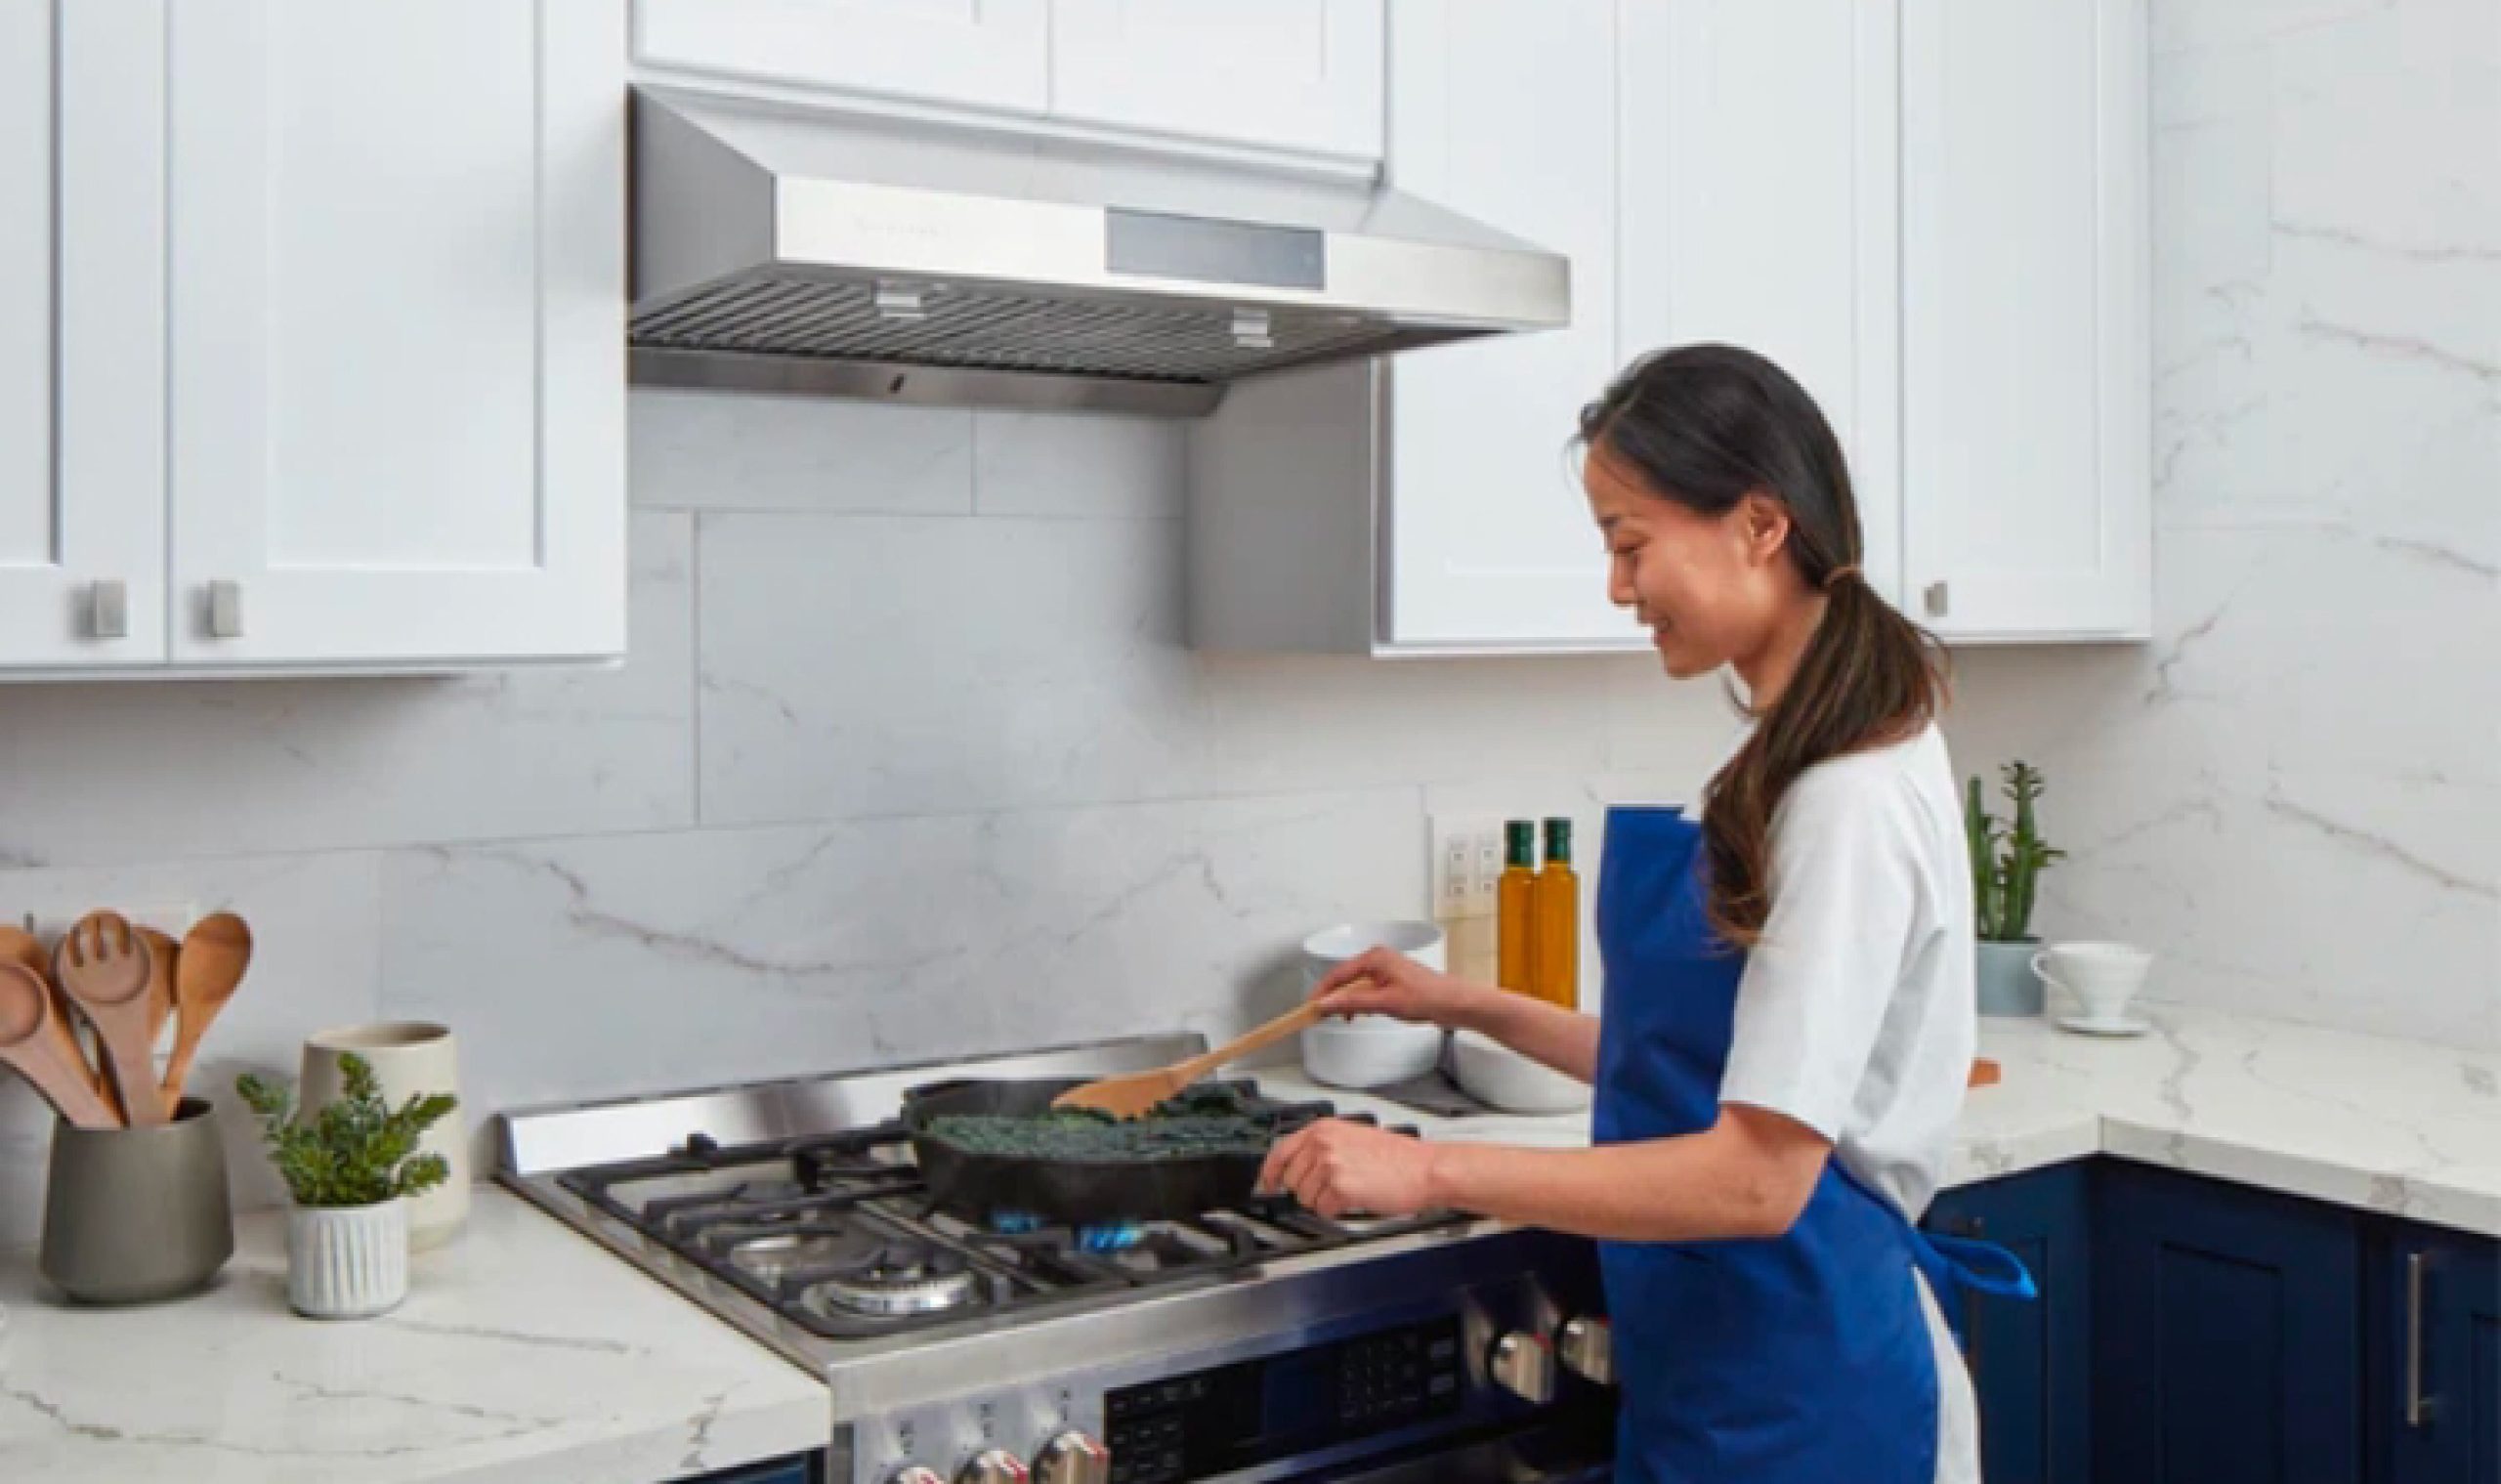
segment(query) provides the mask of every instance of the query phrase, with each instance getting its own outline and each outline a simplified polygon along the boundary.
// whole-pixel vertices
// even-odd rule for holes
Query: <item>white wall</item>
[[[2023,755],[2048,769],[2050,825],[2077,858],[2045,879],[2045,926],[2052,934],[2131,936],[2162,951],[2158,987],[2167,996],[2483,1047],[2501,1045],[2501,6],[2482,0],[2260,4],[2253,0],[2167,0],[2154,8],[2157,643],[2145,647],[1967,655],[1955,742],[1966,770]]]
[[[1689,795],[1730,730],[1715,686],[1665,687],[1647,659],[1393,663],[1197,657],[1180,649],[1180,435],[1170,425],[644,393],[634,401],[633,658],[619,670],[421,681],[23,687],[0,690],[0,913],[175,901],[244,911],[262,946],[254,976],[211,1042],[199,1079],[217,1089],[249,1065],[289,1072],[304,1032],[377,1015],[447,1018],[460,1032],[471,1111],[1177,1026],[1221,1032],[1284,1004],[1283,954],[1313,925],[1421,907],[1427,810],[1575,812],[1592,860],[1599,799]],[[2490,1046],[2501,1035],[2501,22],[2488,0],[2162,2],[2156,8],[2160,642],[2149,648],[1966,654],[1954,742],[1967,770],[2022,754],[2051,770],[2050,824],[2077,857],[2049,880],[2043,926],[2053,934],[2128,933],[2162,949],[2164,995]],[[0,1246],[34,1234],[46,1125],[21,1087],[0,1081]]]

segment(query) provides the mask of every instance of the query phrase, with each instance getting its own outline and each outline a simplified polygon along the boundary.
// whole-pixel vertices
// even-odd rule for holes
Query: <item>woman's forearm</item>
[[[1459,1143],[1434,1143],[1427,1181],[1433,1204],[1605,1241],[1667,1242],[1770,1237],[1785,1233],[1799,1216],[1830,1150],[1803,1125],[1779,1126],[1724,1116],[1710,1129],[1682,1136],[1581,1149],[1552,1149]]]
[[[1599,1031],[1597,1019],[1515,993],[1487,989],[1472,997],[1456,1025],[1480,1033],[1544,1065],[1588,1083],[1595,1081]]]

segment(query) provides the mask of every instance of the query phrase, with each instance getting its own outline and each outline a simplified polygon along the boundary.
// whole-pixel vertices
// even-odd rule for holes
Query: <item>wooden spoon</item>
[[[173,1017],[175,1006],[175,988],[180,946],[172,937],[152,927],[142,926],[138,930],[151,952],[151,974],[148,988],[148,1042],[151,1052],[162,1043],[164,1027]]]
[[[246,971],[252,952],[252,938],[244,920],[230,912],[217,912],[195,922],[181,946],[174,993],[180,1020],[175,1048],[163,1081],[163,1107],[169,1119],[178,1108],[195,1052],[209,1026],[236,991]]]
[[[1139,1117],[1221,1066],[1306,1029],[1329,1013],[1320,999],[1307,999],[1298,1007],[1221,1046],[1162,1069],[1102,1080],[1067,1091],[1053,1099],[1053,1108],[1082,1107],[1096,1109],[1123,1119]]]
[[[151,955],[145,942],[119,913],[99,911],[81,919],[60,943],[56,956],[58,979],[94,1027],[130,1127],[152,1126],[166,1122],[147,1037],[147,989],[151,970]]]
[[[91,1062],[80,1040],[68,999],[50,982],[51,956],[32,934],[14,926],[0,925],[0,962],[21,962],[42,982],[51,1004],[47,1031],[57,1041],[65,1060],[99,1096],[109,1097],[108,1085]]]
[[[13,958],[0,962],[0,1059],[20,1072],[63,1118],[77,1127],[96,1129],[119,1126],[120,1122],[87,1079],[84,1059],[64,1051],[60,1038],[49,1028],[58,1023],[50,988],[43,977]]]

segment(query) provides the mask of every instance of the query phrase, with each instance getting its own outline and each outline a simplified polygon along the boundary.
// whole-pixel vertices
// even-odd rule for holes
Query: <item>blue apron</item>
[[[1913,1272],[1924,1273],[1949,1315],[1955,1283],[2031,1296],[2031,1279],[2004,1249],[1918,1232],[1898,1208],[1831,1160],[1797,1224],[1783,1238],[1671,1244],[1600,1244],[1620,1385],[1619,1484],[1931,1484],[1936,1464],[1938,1377]],[[1595,916],[1606,986],[1591,1132],[1599,1144],[1692,1134],[1715,1124],[1744,958],[1708,925],[1698,826],[1674,809],[1615,808],[1607,818]]]

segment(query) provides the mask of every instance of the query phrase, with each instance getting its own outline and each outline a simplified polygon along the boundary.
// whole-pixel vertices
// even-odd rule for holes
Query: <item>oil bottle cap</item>
[[[1536,822],[1524,820],[1505,821],[1505,866],[1531,867],[1535,866]]]
[[[1568,863],[1571,859],[1571,841],[1572,822],[1567,818],[1549,818],[1545,821],[1546,850],[1547,860]]]

